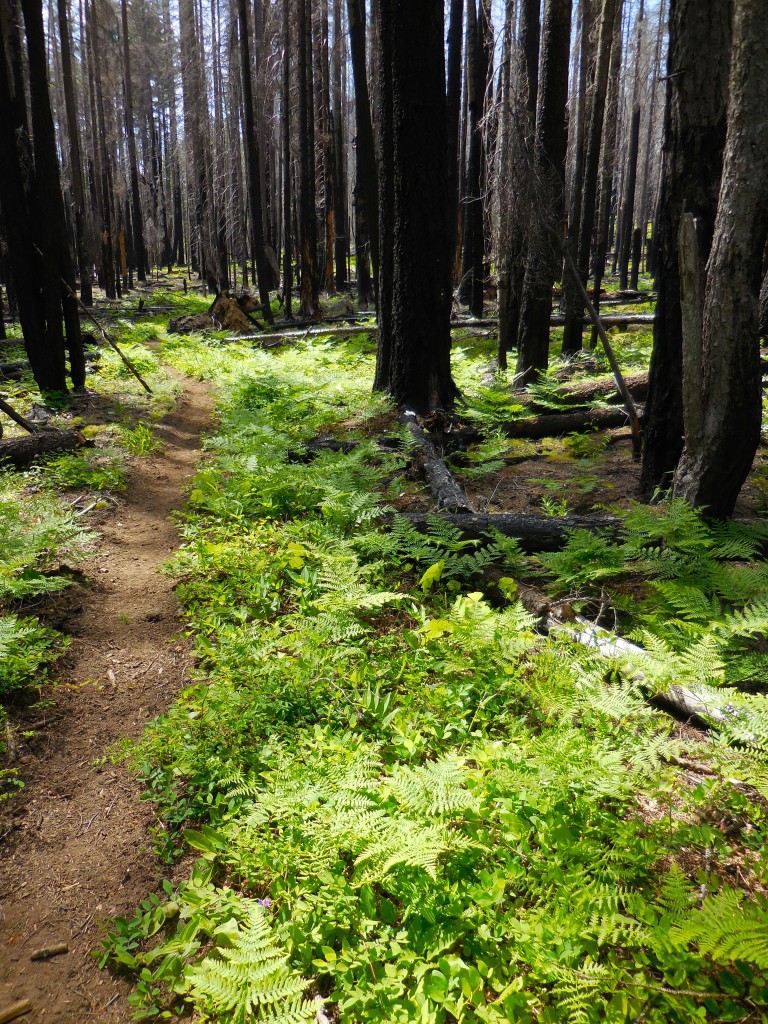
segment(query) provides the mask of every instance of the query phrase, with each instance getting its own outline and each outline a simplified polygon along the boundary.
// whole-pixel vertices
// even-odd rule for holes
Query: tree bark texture
[[[618,124],[618,105],[621,83],[620,79],[623,51],[623,37],[622,26],[623,0],[617,0],[614,22],[614,30],[609,67],[606,107],[600,162],[599,202],[593,263],[593,283],[592,300],[595,308],[599,310],[602,284],[608,249],[609,228],[613,194]],[[590,347],[596,346],[597,332],[593,330]]]
[[[313,130],[310,111],[312,80],[311,70],[312,60],[312,38],[309,0],[298,0],[298,121],[299,145],[299,182],[300,274],[301,292],[300,307],[301,315],[306,317],[315,316],[319,311],[317,265],[317,228],[315,206],[315,184]]]
[[[758,325],[758,306],[763,252],[768,231],[768,35],[765,31],[767,8],[765,0],[735,0],[727,134],[714,236],[706,270],[701,331],[690,336],[683,326],[683,345],[694,357],[683,361],[683,391],[685,447],[674,478],[673,493],[719,517],[731,515],[739,492],[751,466],[760,436],[761,414],[761,379]],[[683,225],[695,220],[689,213]]]
[[[617,0],[603,0],[597,48],[595,75],[585,147],[581,210],[577,241],[577,257],[575,261],[582,283],[587,285],[597,195],[598,177],[608,79],[611,46],[614,35],[614,23],[617,10]],[[563,341],[563,354],[581,351],[583,334],[583,306],[576,296],[568,308]]]
[[[482,123],[490,57],[490,0],[478,0],[476,9],[474,0],[468,0],[466,71],[468,91],[468,152],[466,193],[463,199],[464,213],[462,276],[459,294],[461,301],[467,305],[472,315],[478,318],[482,316],[484,284],[483,268],[485,241],[483,208],[486,162],[484,156]]]
[[[568,191],[568,230],[566,244],[575,263],[578,257],[578,238],[584,190],[584,171],[587,125],[595,71],[595,49],[593,37],[593,22],[597,7],[597,0],[580,0],[579,9],[580,42],[579,47],[579,70],[576,101],[576,114],[571,132],[573,139],[572,171]],[[578,301],[570,275],[563,273],[563,295],[566,318],[562,349],[565,355],[576,353],[578,347],[570,329],[576,318]]]
[[[712,241],[719,192],[726,132],[731,32],[732,0],[672,0],[670,8],[670,35],[665,116],[661,193],[655,233],[658,291],[643,438],[644,442],[641,471],[641,492],[649,498],[658,488],[667,489],[683,448],[682,351],[682,326],[678,238],[682,214],[692,213],[698,221],[701,250],[697,255],[704,267]]]
[[[620,214],[619,237],[619,266],[620,288],[628,288],[629,269],[634,221],[634,212],[641,114],[640,79],[640,68],[642,57],[642,42],[644,23],[644,0],[640,0],[636,29],[636,44],[633,93],[624,189]]]
[[[240,60],[246,163],[253,247],[257,271],[257,279],[262,312],[268,322],[273,323],[270,302],[269,284],[271,273],[266,256],[262,207],[261,172],[261,156],[256,128],[252,83],[247,0],[237,0],[240,52]]]
[[[347,0],[350,47],[355,93],[356,143],[356,202],[358,218],[362,217],[365,230],[359,236],[363,245],[368,244],[374,281],[378,277],[379,257],[379,215],[377,187],[377,169],[366,64],[365,22],[361,0]],[[367,305],[373,297],[366,281],[366,287],[357,291],[362,304]],[[360,247],[356,245],[358,262],[361,257]]]
[[[66,451],[70,451],[88,444],[83,434],[76,430],[61,431],[49,430],[34,434],[0,440],[0,465],[9,464],[18,469],[25,468],[41,456]]]
[[[542,36],[536,121],[535,155],[534,164],[541,190],[540,217],[549,221],[538,236],[530,240],[527,259],[521,309],[517,372],[526,376],[546,368],[548,363],[549,333],[553,286],[560,262],[560,246],[553,240],[563,233],[563,199],[567,140],[566,113],[571,24],[571,0],[546,0]]]
[[[440,517],[469,537],[479,538],[485,536],[492,530],[497,530],[504,535],[514,537],[519,540],[522,547],[529,552],[558,550],[564,546],[571,531],[578,529],[595,530],[618,530],[620,521],[608,516],[583,516],[549,517],[510,513],[484,515],[480,514],[442,513]],[[427,531],[430,517],[416,513],[401,516],[418,530]]]
[[[133,88],[127,6],[127,0],[121,0],[121,17],[124,72],[124,112],[128,149],[131,195],[131,215],[133,235],[133,253],[138,281],[145,282],[148,268],[144,237],[144,222],[140,195],[133,108]]]
[[[388,386],[398,404],[419,414],[452,406],[456,390],[450,373],[450,295],[447,290],[449,253],[445,217],[447,175],[446,162],[446,98],[445,93],[442,0],[425,0],[417,5],[407,0],[393,0],[379,6],[380,68],[390,67],[390,78],[382,74],[382,90],[391,89],[391,141],[391,146],[380,149],[380,163],[386,168],[380,184],[383,212],[390,198],[385,193],[391,179],[392,264],[383,263],[382,280],[391,272],[391,295],[379,296],[390,303],[391,345]],[[382,92],[381,105],[386,108],[388,99]]]

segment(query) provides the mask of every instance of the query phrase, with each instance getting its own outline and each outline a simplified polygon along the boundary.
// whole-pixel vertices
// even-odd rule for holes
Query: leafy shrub
[[[66,641],[53,631],[39,625],[35,619],[21,618],[11,615],[0,615],[0,699],[28,685],[42,682],[45,677],[43,669],[47,662],[60,653]]]
[[[116,454],[82,454],[68,453],[52,459],[47,463],[45,471],[46,481],[53,486],[65,489],[79,489],[84,488],[95,491],[123,491],[127,485],[127,476],[122,458]]]

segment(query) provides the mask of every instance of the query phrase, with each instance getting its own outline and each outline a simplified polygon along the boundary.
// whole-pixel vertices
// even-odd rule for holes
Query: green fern
[[[672,937],[681,944],[696,943],[701,952],[710,956],[717,961],[726,963],[739,960],[754,964],[759,970],[768,970],[768,901],[765,896],[758,894],[751,898],[745,898],[743,893],[727,888],[717,894],[706,898],[701,907],[673,925]]]
[[[447,755],[437,760],[414,768],[406,767],[397,767],[389,779],[389,786],[400,803],[409,810],[428,816],[453,814],[458,811],[477,807],[477,799],[466,789],[467,777],[464,759],[453,755]]]
[[[231,942],[230,948],[220,948],[189,969],[187,973],[192,998],[200,1009],[219,1020],[237,1024],[297,1024],[316,1019],[316,1005],[301,998],[309,983],[288,967],[287,956],[277,943],[261,906],[250,902],[244,917],[234,932],[227,932]]]

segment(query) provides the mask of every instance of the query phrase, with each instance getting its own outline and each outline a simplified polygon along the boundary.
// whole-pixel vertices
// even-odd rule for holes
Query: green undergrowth
[[[18,781],[16,770],[3,764],[6,747],[5,732],[9,727],[4,706],[23,697],[31,687],[36,687],[46,680],[49,665],[65,648],[67,641],[61,634],[41,624],[36,614],[37,606],[49,596],[67,587],[72,581],[65,562],[79,553],[89,538],[74,513],[49,492],[29,490],[29,477],[18,473],[0,472],[0,731],[0,801]]]
[[[45,624],[56,594],[70,586],[74,578],[72,570],[94,536],[87,528],[86,514],[103,508],[126,488],[130,469],[127,458],[150,454],[159,448],[151,424],[172,407],[179,386],[144,343],[152,331],[118,323],[109,328],[154,391],[149,397],[114,351],[104,348],[99,359],[91,362],[87,380],[89,396],[72,396],[55,403],[43,400],[30,377],[3,385],[9,399],[17,410],[59,428],[79,428],[94,445],[43,459],[22,472],[0,468],[0,800],[23,781],[6,758],[10,732],[18,728],[15,711],[39,698],[40,687],[52,678],[51,666],[68,645],[68,637]]]
[[[184,542],[171,567],[200,663],[198,678],[127,753],[158,813],[157,849],[169,861],[191,852],[198,858],[182,881],[146,898],[133,917],[116,919],[98,959],[133,976],[136,1019],[170,1019],[191,1011],[205,1021],[472,1022],[664,1022],[768,1020],[768,922],[764,755],[758,737],[746,746],[732,728],[693,741],[646,701],[648,680],[558,631],[545,638],[516,595],[530,579],[572,598],[576,611],[602,615],[615,606],[616,624],[652,633],[664,672],[695,664],[691,646],[700,643],[724,665],[707,683],[733,682],[734,666],[762,632],[759,567],[761,536],[719,534],[673,510],[637,515],[623,540],[575,536],[562,556],[533,559],[502,535],[471,543],[436,517],[423,535],[401,519],[383,520],[387,493],[400,487],[409,443],[392,425],[385,402],[368,394],[374,363],[369,344],[322,342],[265,352],[195,340],[168,339],[163,358],[220,386],[220,422],[182,518]],[[331,436],[357,443],[349,451],[317,450],[309,442]],[[377,445],[382,429],[394,444]]]

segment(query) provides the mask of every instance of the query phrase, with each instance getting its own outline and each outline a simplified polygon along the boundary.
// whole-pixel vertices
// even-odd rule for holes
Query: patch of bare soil
[[[131,915],[141,898],[158,886],[162,876],[151,845],[152,809],[140,801],[140,787],[124,767],[100,762],[119,739],[137,737],[151,718],[164,710],[184,683],[192,665],[189,642],[179,638],[180,620],[171,581],[157,572],[178,545],[178,532],[168,516],[183,503],[183,486],[194,472],[202,432],[211,416],[212,402],[204,384],[184,379],[185,390],[176,408],[155,430],[166,444],[162,454],[134,460],[129,487],[115,511],[103,520],[95,553],[83,566],[90,583],[66,591],[61,628],[72,634],[72,643],[56,674],[64,686],[47,695],[56,702],[48,711],[36,711],[38,719],[52,720],[19,746],[17,765],[26,784],[21,794],[6,805],[0,831],[4,847],[0,871],[0,1012],[17,1000],[29,999],[34,1009],[21,1020],[73,1024],[91,1021],[127,1023],[131,1018],[127,984],[98,969],[90,951],[99,945],[105,922],[116,915]],[[33,952],[62,943],[70,947],[67,953],[48,960],[30,960]]]

